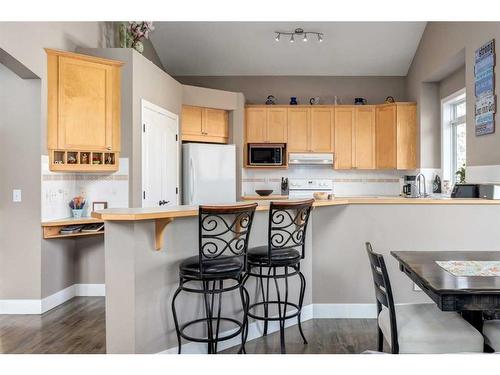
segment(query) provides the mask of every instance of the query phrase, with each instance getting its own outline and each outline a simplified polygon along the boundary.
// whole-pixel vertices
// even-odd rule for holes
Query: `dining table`
[[[481,331],[485,316],[495,317],[500,311],[500,251],[391,251],[391,255],[398,261],[400,270],[408,276],[418,287],[422,289],[442,311],[455,311],[461,314],[468,322]]]

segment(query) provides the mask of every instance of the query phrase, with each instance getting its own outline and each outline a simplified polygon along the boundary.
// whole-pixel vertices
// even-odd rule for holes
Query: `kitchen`
[[[38,250],[29,267],[35,270],[32,293],[5,282],[0,306],[5,316],[49,314],[82,298],[96,298],[101,305],[105,329],[96,329],[101,353],[210,353],[214,352],[279,353],[321,353],[311,323],[344,319],[368,321],[369,344],[358,344],[351,352],[394,351],[386,337],[385,350],[377,350],[373,283],[364,247],[367,241],[385,257],[397,303],[432,303],[414,270],[390,252],[445,250],[497,251],[498,237],[496,225],[500,217],[495,134],[475,135],[474,53],[498,35],[491,24],[470,25],[427,22],[405,22],[362,26],[374,34],[367,46],[386,32],[405,36],[394,40],[403,63],[392,67],[379,51],[366,51],[372,62],[347,61],[358,71],[328,72],[306,63],[337,41],[335,35],[352,31],[350,23],[257,23],[248,26],[261,36],[262,52],[282,62],[279,67],[266,67],[263,62],[248,62],[243,52],[218,68],[216,64],[194,69],[195,60],[218,61],[214,54],[190,58],[194,52],[163,36],[183,34],[185,46],[201,39],[200,29],[215,45],[243,42],[246,33],[229,24],[154,22],[150,37],[142,40],[146,50],[83,43],[75,47],[44,40],[34,61],[21,57],[20,48],[0,38],[2,56],[2,82],[20,86],[19,64],[36,76],[33,103],[43,130],[33,136],[36,154],[25,163],[36,166],[31,190],[20,183],[15,171],[7,172],[9,207],[13,212],[34,195],[41,199],[40,207],[30,214],[29,230],[41,235],[22,247]],[[251,270],[236,277],[250,295],[225,297],[211,284],[197,293],[183,284],[192,278],[192,263],[183,263],[198,253],[203,236],[202,205],[248,208],[252,230],[245,244],[250,250],[265,246],[272,223],[267,222],[274,208],[305,201],[315,199],[304,212],[303,235],[296,244],[302,249],[300,261],[283,268],[297,276],[285,287],[293,313],[267,312],[268,302],[257,302],[263,277],[273,278]],[[227,322],[217,323],[217,340],[201,327],[186,334],[181,325],[204,318],[203,299],[193,293],[220,295],[226,319],[237,319],[236,329],[246,339],[246,347]],[[425,57],[443,46],[435,44],[435,35],[446,35],[448,29],[471,32],[469,38],[446,40],[454,46],[436,62]],[[294,63],[279,58],[293,48],[315,51],[293,70]],[[28,279],[13,269],[2,271],[8,280]],[[252,302],[266,305],[265,318],[250,309]],[[239,236],[247,221],[228,225]],[[462,147],[460,127],[463,123],[467,146]],[[275,348],[268,351],[262,343],[273,341]],[[122,26],[117,21],[112,28],[119,34]],[[2,249],[13,248],[4,237]],[[446,121],[447,108],[456,116]],[[327,346],[326,353],[343,352]],[[7,231],[19,238],[18,228]],[[224,35],[218,43],[213,35]]]

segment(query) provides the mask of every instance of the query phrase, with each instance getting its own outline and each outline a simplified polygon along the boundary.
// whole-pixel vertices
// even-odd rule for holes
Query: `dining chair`
[[[388,343],[393,354],[404,353],[449,353],[472,352],[483,352],[483,338],[480,332],[455,312],[443,312],[433,303],[405,304],[394,304],[393,294],[389,277],[383,255],[374,252],[371,244],[367,241],[366,248],[369,259],[374,283],[377,309],[378,331],[378,351],[382,353],[384,337]]]
[[[485,320],[483,326],[483,333],[484,339],[486,344],[492,348],[496,352],[500,352],[500,320],[496,319],[497,320]]]

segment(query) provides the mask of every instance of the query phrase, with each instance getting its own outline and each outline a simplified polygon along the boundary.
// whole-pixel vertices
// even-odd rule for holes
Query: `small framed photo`
[[[108,205],[108,203],[106,202],[93,202],[92,205],[92,211],[96,211],[106,209]]]

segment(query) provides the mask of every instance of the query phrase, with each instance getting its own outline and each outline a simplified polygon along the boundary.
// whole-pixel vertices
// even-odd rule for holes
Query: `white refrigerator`
[[[232,203],[236,202],[236,150],[235,145],[226,145],[204,144],[188,143],[182,145],[183,157],[183,205],[217,204]]]

